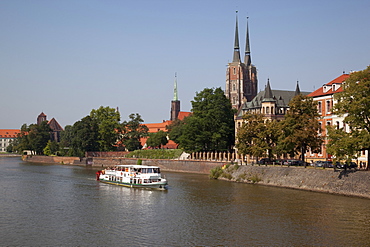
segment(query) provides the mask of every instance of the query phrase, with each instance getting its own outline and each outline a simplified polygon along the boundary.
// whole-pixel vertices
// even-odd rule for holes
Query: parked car
[[[292,166],[300,166],[304,165],[302,161],[301,160],[289,159],[287,160],[285,160],[284,163],[285,165]]]
[[[268,158],[263,158],[259,160],[258,163],[259,164],[272,164],[272,160],[271,160]]]
[[[316,161],[314,164],[315,167],[332,168],[333,168],[333,164],[332,161]]]
[[[357,169],[357,164],[355,162],[351,162],[341,163],[337,162],[336,164],[336,168],[341,169]]]

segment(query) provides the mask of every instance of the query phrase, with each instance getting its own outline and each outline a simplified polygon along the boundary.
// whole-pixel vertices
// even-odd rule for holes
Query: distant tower
[[[233,108],[239,109],[242,104],[247,101],[251,101],[257,94],[257,87],[258,83],[257,78],[257,71],[256,66],[252,65],[251,60],[249,38],[248,17],[247,19],[246,42],[245,55],[244,59],[244,63],[242,63],[240,56],[239,38],[238,29],[238,19],[236,15],[236,22],[235,35],[234,46],[233,61],[230,63],[228,63],[226,75],[226,82],[225,93],[226,97],[230,99]]]
[[[177,119],[180,111],[180,101],[178,99],[177,82],[177,76],[175,72],[174,90],[174,97],[172,101],[171,100],[171,105],[170,120],[173,121]]]
[[[42,112],[37,118],[37,125],[40,125],[43,121],[47,121],[47,116]]]

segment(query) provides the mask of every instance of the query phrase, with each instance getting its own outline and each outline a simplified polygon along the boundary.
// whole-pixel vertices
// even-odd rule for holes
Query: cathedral
[[[225,94],[228,99],[230,99],[233,108],[238,110],[242,105],[243,103],[247,102],[252,101],[257,94],[258,86],[257,74],[257,70],[255,66],[251,63],[251,54],[249,40],[248,17],[247,20],[246,41],[244,59],[244,64],[241,59],[239,42],[238,19],[236,15],[236,22],[235,35],[234,46],[233,59],[231,63],[228,63],[226,74],[226,83]]]

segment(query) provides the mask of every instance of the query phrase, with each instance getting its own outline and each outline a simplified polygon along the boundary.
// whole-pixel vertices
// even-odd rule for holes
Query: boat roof
[[[142,165],[116,165],[116,167],[121,167],[136,168],[160,168],[156,166]]]

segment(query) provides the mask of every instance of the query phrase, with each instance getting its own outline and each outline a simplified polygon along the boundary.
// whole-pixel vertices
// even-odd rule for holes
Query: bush
[[[262,179],[257,175],[255,174],[251,176],[247,179],[254,184],[260,182]]]
[[[223,169],[220,167],[216,167],[210,170],[210,178],[217,179],[223,174]]]

